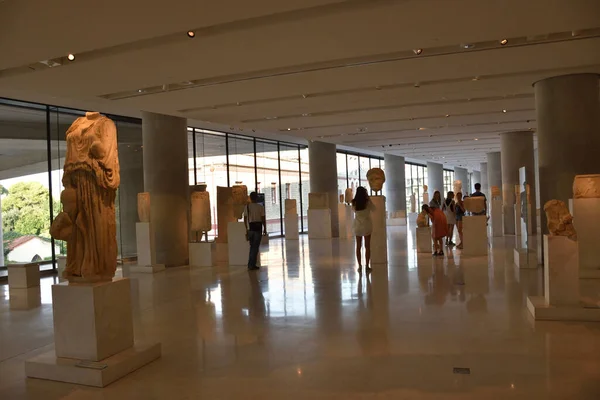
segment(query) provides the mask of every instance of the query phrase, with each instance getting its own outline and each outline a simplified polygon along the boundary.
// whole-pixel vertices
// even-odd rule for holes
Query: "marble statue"
[[[576,175],[574,180],[573,187],[573,198],[600,198],[600,173],[595,175]]]
[[[410,211],[411,213],[415,213],[416,211],[416,197],[414,193],[412,193],[410,197]]]
[[[309,193],[309,209],[328,209],[329,207],[329,194],[325,192],[326,193]]]
[[[210,197],[209,192],[206,191],[206,185],[201,185],[199,191],[194,191],[191,195],[191,231],[197,234],[200,233],[200,237],[204,233],[205,241],[208,241],[208,233],[212,228]],[[202,190],[202,186],[204,186],[204,190]]]
[[[544,210],[546,214],[548,230],[552,236],[566,236],[572,240],[577,240],[577,235],[573,223],[573,218],[569,212],[567,206],[563,201],[557,200],[550,200],[544,204]]]
[[[353,189],[351,188],[346,188],[345,193],[345,202],[346,204],[350,204],[352,202],[353,198]]]
[[[117,250],[115,205],[116,191],[120,183],[120,171],[117,146],[117,134],[115,124],[111,120],[97,112],[87,112],[85,116],[77,119],[66,132],[66,153],[62,183],[65,188],[61,196],[63,210],[52,223],[51,234],[57,239],[67,241],[67,261],[63,277],[70,282],[87,283],[112,280],[117,266]]]
[[[417,225],[417,227],[423,228],[424,227],[428,227],[429,225],[429,217],[427,213],[428,212],[422,211],[418,216],[416,221]]]
[[[463,200],[464,205],[466,210],[472,213],[480,213],[484,211],[485,209],[485,197],[480,196],[476,196],[474,197],[468,197]]]
[[[218,234],[216,242],[221,243],[227,243],[228,239],[228,223],[237,220],[234,215],[233,192],[232,187],[223,187],[217,186],[217,212]]]
[[[233,203],[234,217],[238,220],[242,217],[244,210],[249,201],[247,186],[245,185],[233,185],[232,188]]]
[[[297,214],[297,203],[295,199],[285,199],[285,214]]]
[[[455,194],[462,192],[462,182],[459,180],[455,180],[453,183],[453,190]]]
[[[138,193],[137,198],[137,206],[138,216],[140,221],[145,223],[150,222],[150,192],[141,192],[143,193]]]
[[[423,204],[429,204],[429,200],[428,187],[427,185],[423,185]]]
[[[367,173],[367,179],[369,183],[370,188],[376,192],[376,193],[381,191],[385,180],[385,175],[384,171],[380,168],[371,168]]]
[[[494,185],[492,186],[491,187],[491,194],[492,198],[498,198],[502,196],[501,191],[499,187],[495,185]]]

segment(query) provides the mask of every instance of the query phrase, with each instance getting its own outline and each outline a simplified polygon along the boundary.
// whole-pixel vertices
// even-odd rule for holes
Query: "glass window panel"
[[[254,144],[252,139],[243,138],[233,135],[228,135],[229,161],[229,171],[230,185],[232,186],[236,184],[247,186],[249,192],[254,191],[256,185],[255,181],[254,164]]]
[[[370,159],[367,157],[359,157],[360,169],[360,185],[366,188],[368,193],[370,193],[370,187],[366,176],[368,171],[370,168]]]
[[[264,202],[267,224],[267,230],[269,234],[278,235],[282,234],[281,229],[281,215],[279,201],[279,166],[277,144],[269,142],[256,141],[256,154],[257,172],[258,180],[257,184],[258,192],[264,194]]]
[[[347,176],[346,153],[337,153],[337,164],[338,186],[338,194],[345,194],[345,190],[348,186]]]
[[[309,168],[309,162],[308,149],[307,147],[303,147],[300,152],[300,162],[302,185],[302,205],[298,204],[298,208],[302,207],[302,216],[303,220],[300,228],[304,232],[308,232],[308,195],[310,191]]]
[[[301,189],[299,171],[299,159],[298,146],[290,146],[281,144],[280,149],[281,181],[280,189],[282,192],[282,199],[295,199],[297,208],[298,218],[299,219],[298,224],[299,230],[301,229],[300,220],[300,205]]]
[[[359,185],[359,165],[358,156],[348,154],[347,157],[348,179],[351,187],[353,189],[353,193],[356,193],[356,189]]]

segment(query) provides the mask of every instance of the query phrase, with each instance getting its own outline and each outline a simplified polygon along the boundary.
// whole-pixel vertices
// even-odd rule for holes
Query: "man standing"
[[[471,197],[484,197],[484,203],[485,207],[483,211],[479,213],[473,213],[473,215],[487,215],[487,208],[488,210],[487,203],[487,199],[485,195],[480,191],[481,189],[481,184],[479,183],[475,183],[474,188],[475,186],[475,192],[471,194]]]
[[[251,202],[246,207],[244,211],[244,222],[246,227],[248,240],[250,245],[248,265],[248,270],[256,270],[260,268],[257,265],[257,260],[262,237],[262,234],[267,235],[267,230],[264,206],[257,203],[258,197],[257,192],[252,192],[249,197]]]

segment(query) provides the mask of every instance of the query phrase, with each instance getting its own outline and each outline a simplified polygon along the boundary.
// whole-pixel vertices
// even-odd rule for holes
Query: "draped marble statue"
[[[112,120],[95,112],[87,112],[85,116],[77,119],[66,132],[66,153],[62,183],[65,188],[61,196],[63,211],[58,214],[51,227],[51,234],[56,239],[67,241],[67,263],[63,277],[72,282],[80,282],[85,283],[111,280],[114,276],[117,264],[117,251],[115,205],[116,191],[120,182],[120,171],[118,157],[116,127]]]
[[[210,195],[208,191],[206,191],[207,185],[205,184],[198,185],[199,190],[191,193],[191,231],[196,234],[196,241],[198,241],[198,236],[204,236],[206,241],[208,241],[208,233],[212,228],[211,208],[210,199]]]
[[[137,198],[137,206],[139,221],[145,223],[150,222],[150,192],[141,192],[143,193],[138,193]]]

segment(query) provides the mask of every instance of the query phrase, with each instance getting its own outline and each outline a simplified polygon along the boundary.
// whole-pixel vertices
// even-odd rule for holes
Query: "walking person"
[[[366,261],[365,266],[365,272],[371,272],[370,261],[370,248],[371,236],[373,228],[371,213],[374,207],[373,203],[370,201],[367,189],[361,186],[357,188],[355,197],[352,201],[352,205],[355,215],[353,223],[353,231],[356,238],[356,256],[359,266],[357,271],[362,272],[362,240],[364,236],[365,248],[365,257]]]
[[[446,218],[443,212],[440,208],[432,208],[427,205],[423,205],[423,210],[428,213],[432,222],[432,238],[434,242],[434,256],[444,256],[443,249],[443,239],[447,236],[448,232],[448,226]]]
[[[252,192],[249,197],[251,202],[245,207],[243,215],[247,233],[247,238],[250,245],[248,264],[248,270],[256,270],[260,268],[257,265],[257,261],[259,253],[259,249],[263,234],[267,236],[267,228],[264,208],[261,204],[257,204],[258,196],[256,192]]]
[[[438,208],[438,209],[442,207],[442,200],[440,191],[435,191],[432,199],[429,203],[429,207],[434,208]]]
[[[446,217],[448,228],[448,235],[446,238],[445,244],[447,247],[451,246],[455,246],[455,244],[452,240],[454,230],[454,226],[456,222],[456,214],[454,196],[455,196],[453,191],[449,191],[445,200],[442,206],[442,210]]]
[[[458,192],[456,195],[456,203],[455,207],[456,213],[456,225],[459,236],[460,242],[456,249],[463,249],[463,218],[465,214],[465,209],[463,201],[462,193]]]

